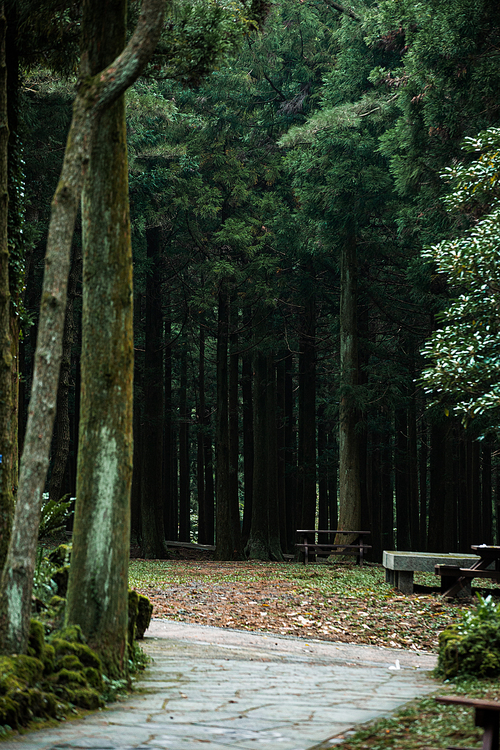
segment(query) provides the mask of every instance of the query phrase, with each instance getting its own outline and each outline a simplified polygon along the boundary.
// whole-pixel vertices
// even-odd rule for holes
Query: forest
[[[81,530],[104,475],[92,480],[92,466],[121,466],[121,503],[131,498],[131,538],[144,558],[167,558],[169,540],[215,545],[215,559],[281,560],[294,552],[297,528],[370,529],[373,561],[380,561],[383,549],[468,552],[472,543],[498,543],[499,468],[497,427],[499,414],[498,285],[500,134],[500,9],[494,0],[380,0],[341,4],[332,0],[284,0],[277,5],[204,2],[175,4],[168,12],[155,52],[149,51],[124,98],[103,113],[94,137],[82,202],[71,241],[61,359],[54,427],[48,435],[48,471],[39,488],[54,502],[76,497]],[[119,36],[93,24],[103,3],[80,2],[4,2],[0,97],[2,152],[0,286],[1,408],[0,535],[2,564],[6,557],[30,403],[36,384],[35,350],[44,302],[42,271],[60,262],[44,260],[65,155],[78,137],[65,140],[78,115],[79,81],[109,66],[133,31],[140,11],[134,2]],[[113,215],[123,237],[114,240],[104,227]],[[94,554],[91,523],[83,533],[86,554]],[[127,242],[131,247],[130,270],[122,263]],[[115,389],[122,360],[128,371]],[[122,426],[130,419],[134,437]]]

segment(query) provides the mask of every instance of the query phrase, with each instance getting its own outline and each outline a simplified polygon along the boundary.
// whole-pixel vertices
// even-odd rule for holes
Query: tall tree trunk
[[[212,436],[207,432],[204,438],[204,454],[205,476],[205,515],[206,543],[211,545],[214,544],[215,528],[215,493],[214,480],[213,459]]]
[[[162,0],[144,0],[138,25],[126,48],[108,68],[90,79],[85,54],[82,58],[81,78],[86,83],[78,89],[61,175],[52,203],[32,389],[19,481],[19,488],[10,547],[4,567],[0,589],[0,643],[3,653],[21,653],[26,651],[31,607],[31,596],[42,495],[45,483],[55,410],[55,404],[61,356],[70,250],[84,175],[89,163],[93,135],[104,112],[111,107],[138,76],[154,49],[162,27],[164,4]],[[108,442],[103,457],[106,462],[110,447]],[[102,5],[98,10],[98,18],[102,17]],[[82,47],[86,52],[87,38]]]
[[[179,541],[190,542],[190,473],[189,450],[189,415],[187,403],[187,341],[184,334],[181,346],[180,370],[179,405],[179,414],[180,418],[179,431]]]
[[[197,489],[198,511],[198,544],[208,544],[206,526],[205,522],[206,516],[205,503],[206,499],[205,488],[205,470],[204,447],[205,426],[206,418],[205,373],[205,334],[204,321],[200,319],[199,337],[198,380],[198,387],[199,393],[197,415]]]
[[[160,559],[165,557],[165,536],[163,522],[163,446],[164,420],[163,339],[162,288],[161,261],[161,227],[151,227],[146,230],[147,256],[150,266],[146,281],[145,312],[145,340],[143,386],[143,417],[141,429],[141,527],[142,555],[146,558]]]
[[[481,499],[482,507],[482,543],[493,545],[493,528],[492,505],[491,448],[491,444],[488,440],[482,443]]]
[[[269,527],[268,504],[268,452],[267,431],[268,427],[267,416],[267,362],[265,353],[258,349],[254,355],[253,400],[254,465],[252,511],[252,521],[247,550],[251,559],[269,560]]]
[[[243,448],[244,494],[244,505],[242,539],[243,544],[246,546],[250,535],[252,512],[253,484],[254,457],[253,428],[252,373],[252,358],[249,351],[245,351],[242,357],[242,414]],[[245,322],[248,326],[248,319],[245,315]]]
[[[71,386],[72,347],[74,338],[74,301],[76,294],[79,267],[78,250],[73,247],[71,266],[68,283],[68,293],[63,339],[62,355],[58,388],[56,414],[56,423],[54,432],[55,446],[54,458],[49,487],[49,496],[51,500],[58,501],[63,493],[63,486],[70,446],[71,428],[69,410],[69,394]]]
[[[3,2],[0,6],[0,444],[1,448],[0,467],[0,563],[2,567],[6,558],[11,532],[14,509],[13,483],[14,455],[16,448],[12,441],[11,417],[13,399],[12,386],[12,370],[13,364],[10,319],[9,256],[8,233],[8,146],[9,136],[7,102],[6,32],[6,18]]]
[[[316,525],[316,395],[316,308],[314,296],[312,293],[306,301],[300,339],[299,374],[299,442],[298,451],[299,459],[298,463],[299,483],[298,501],[301,509],[301,525],[303,529],[314,529]],[[308,268],[312,276],[312,266]]]
[[[217,396],[216,451],[216,544],[215,559],[220,560],[230,560],[240,557],[241,536],[236,534],[229,482],[229,418],[228,395],[228,355],[229,333],[229,296],[226,282],[222,282],[219,292],[217,344]]]
[[[285,485],[285,495],[287,538],[289,545],[287,552],[295,552],[296,532],[299,522],[297,510],[297,460],[293,385],[293,354],[289,350],[285,358],[284,389],[284,421]]]
[[[401,406],[395,410],[395,432],[396,438],[395,443],[394,462],[396,509],[397,550],[411,550],[410,537],[410,516],[408,482],[408,449],[407,426],[407,409]]]
[[[341,252],[340,326],[340,352],[341,390],[339,416],[339,530],[359,530],[361,519],[360,450],[357,428],[359,420],[359,412],[356,405],[354,392],[358,383],[358,345],[357,322],[357,277],[356,240],[353,234],[346,239]]]
[[[230,521],[233,528],[232,534],[235,539],[240,540],[241,536],[239,504],[239,400],[238,388],[239,368],[239,336],[238,329],[239,323],[237,297],[233,290],[231,294],[230,307],[229,363],[228,384],[228,413],[229,447],[229,475],[228,480],[230,515]],[[238,541],[238,550],[242,542]]]
[[[272,353],[267,353],[267,399],[266,410],[267,432],[267,464],[268,504],[269,548],[270,558],[276,561],[283,561],[283,557],[280,538],[280,514],[278,490],[277,484],[278,480],[277,420],[276,415],[276,371],[274,363],[274,357]]]

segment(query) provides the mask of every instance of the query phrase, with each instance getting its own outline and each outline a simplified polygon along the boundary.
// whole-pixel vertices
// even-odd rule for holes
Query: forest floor
[[[150,598],[154,607],[153,616],[186,622],[325,640],[428,651],[437,651],[439,632],[474,604],[457,600],[448,602],[431,590],[431,585],[436,586],[436,576],[416,573],[417,593],[405,596],[385,583],[383,567],[366,563],[362,568],[350,562],[309,565],[291,563],[221,562],[182,559],[164,561],[135,559],[130,561],[130,585]]]
[[[132,559],[130,563],[130,585],[148,596],[154,604],[153,617],[245,630],[252,630],[313,639],[436,652],[439,632],[473,606],[473,601],[446,601],[431,588],[437,584],[435,576],[428,574],[415,574],[417,592],[410,596],[403,595],[385,583],[383,567],[366,563],[362,569],[349,561],[305,566],[294,563],[216,562],[206,559],[178,559],[165,561]],[[341,745],[344,750],[435,750],[457,744],[481,748],[482,730],[474,727],[473,712],[470,708],[437,704],[431,696],[410,703],[394,715],[360,728]],[[443,684],[441,692],[500,701],[500,685],[496,679],[464,679]],[[500,588],[477,590],[484,595],[495,592],[500,595]]]

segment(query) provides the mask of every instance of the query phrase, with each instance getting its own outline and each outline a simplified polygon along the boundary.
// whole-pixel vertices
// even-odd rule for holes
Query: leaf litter
[[[153,604],[153,617],[163,618],[192,623],[332,641],[436,652],[439,633],[473,604],[456,600],[449,603],[434,593],[403,595],[384,582],[384,569],[380,566],[366,565],[362,568],[352,563],[337,563],[333,565],[305,565],[290,563],[222,562],[183,560],[130,560],[130,583],[140,592],[149,597]]]

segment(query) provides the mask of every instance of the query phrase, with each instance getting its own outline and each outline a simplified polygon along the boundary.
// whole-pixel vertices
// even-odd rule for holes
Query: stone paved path
[[[437,689],[427,672],[435,666],[435,656],[413,652],[291,638],[157,620],[152,623],[143,646],[154,660],[140,683],[140,693],[82,720],[65,722],[56,728],[32,733],[0,743],[1,750],[118,750],[252,750],[307,750],[313,747],[323,750],[337,746],[354,726],[388,714],[407,701]],[[397,659],[401,669],[392,669]]]

